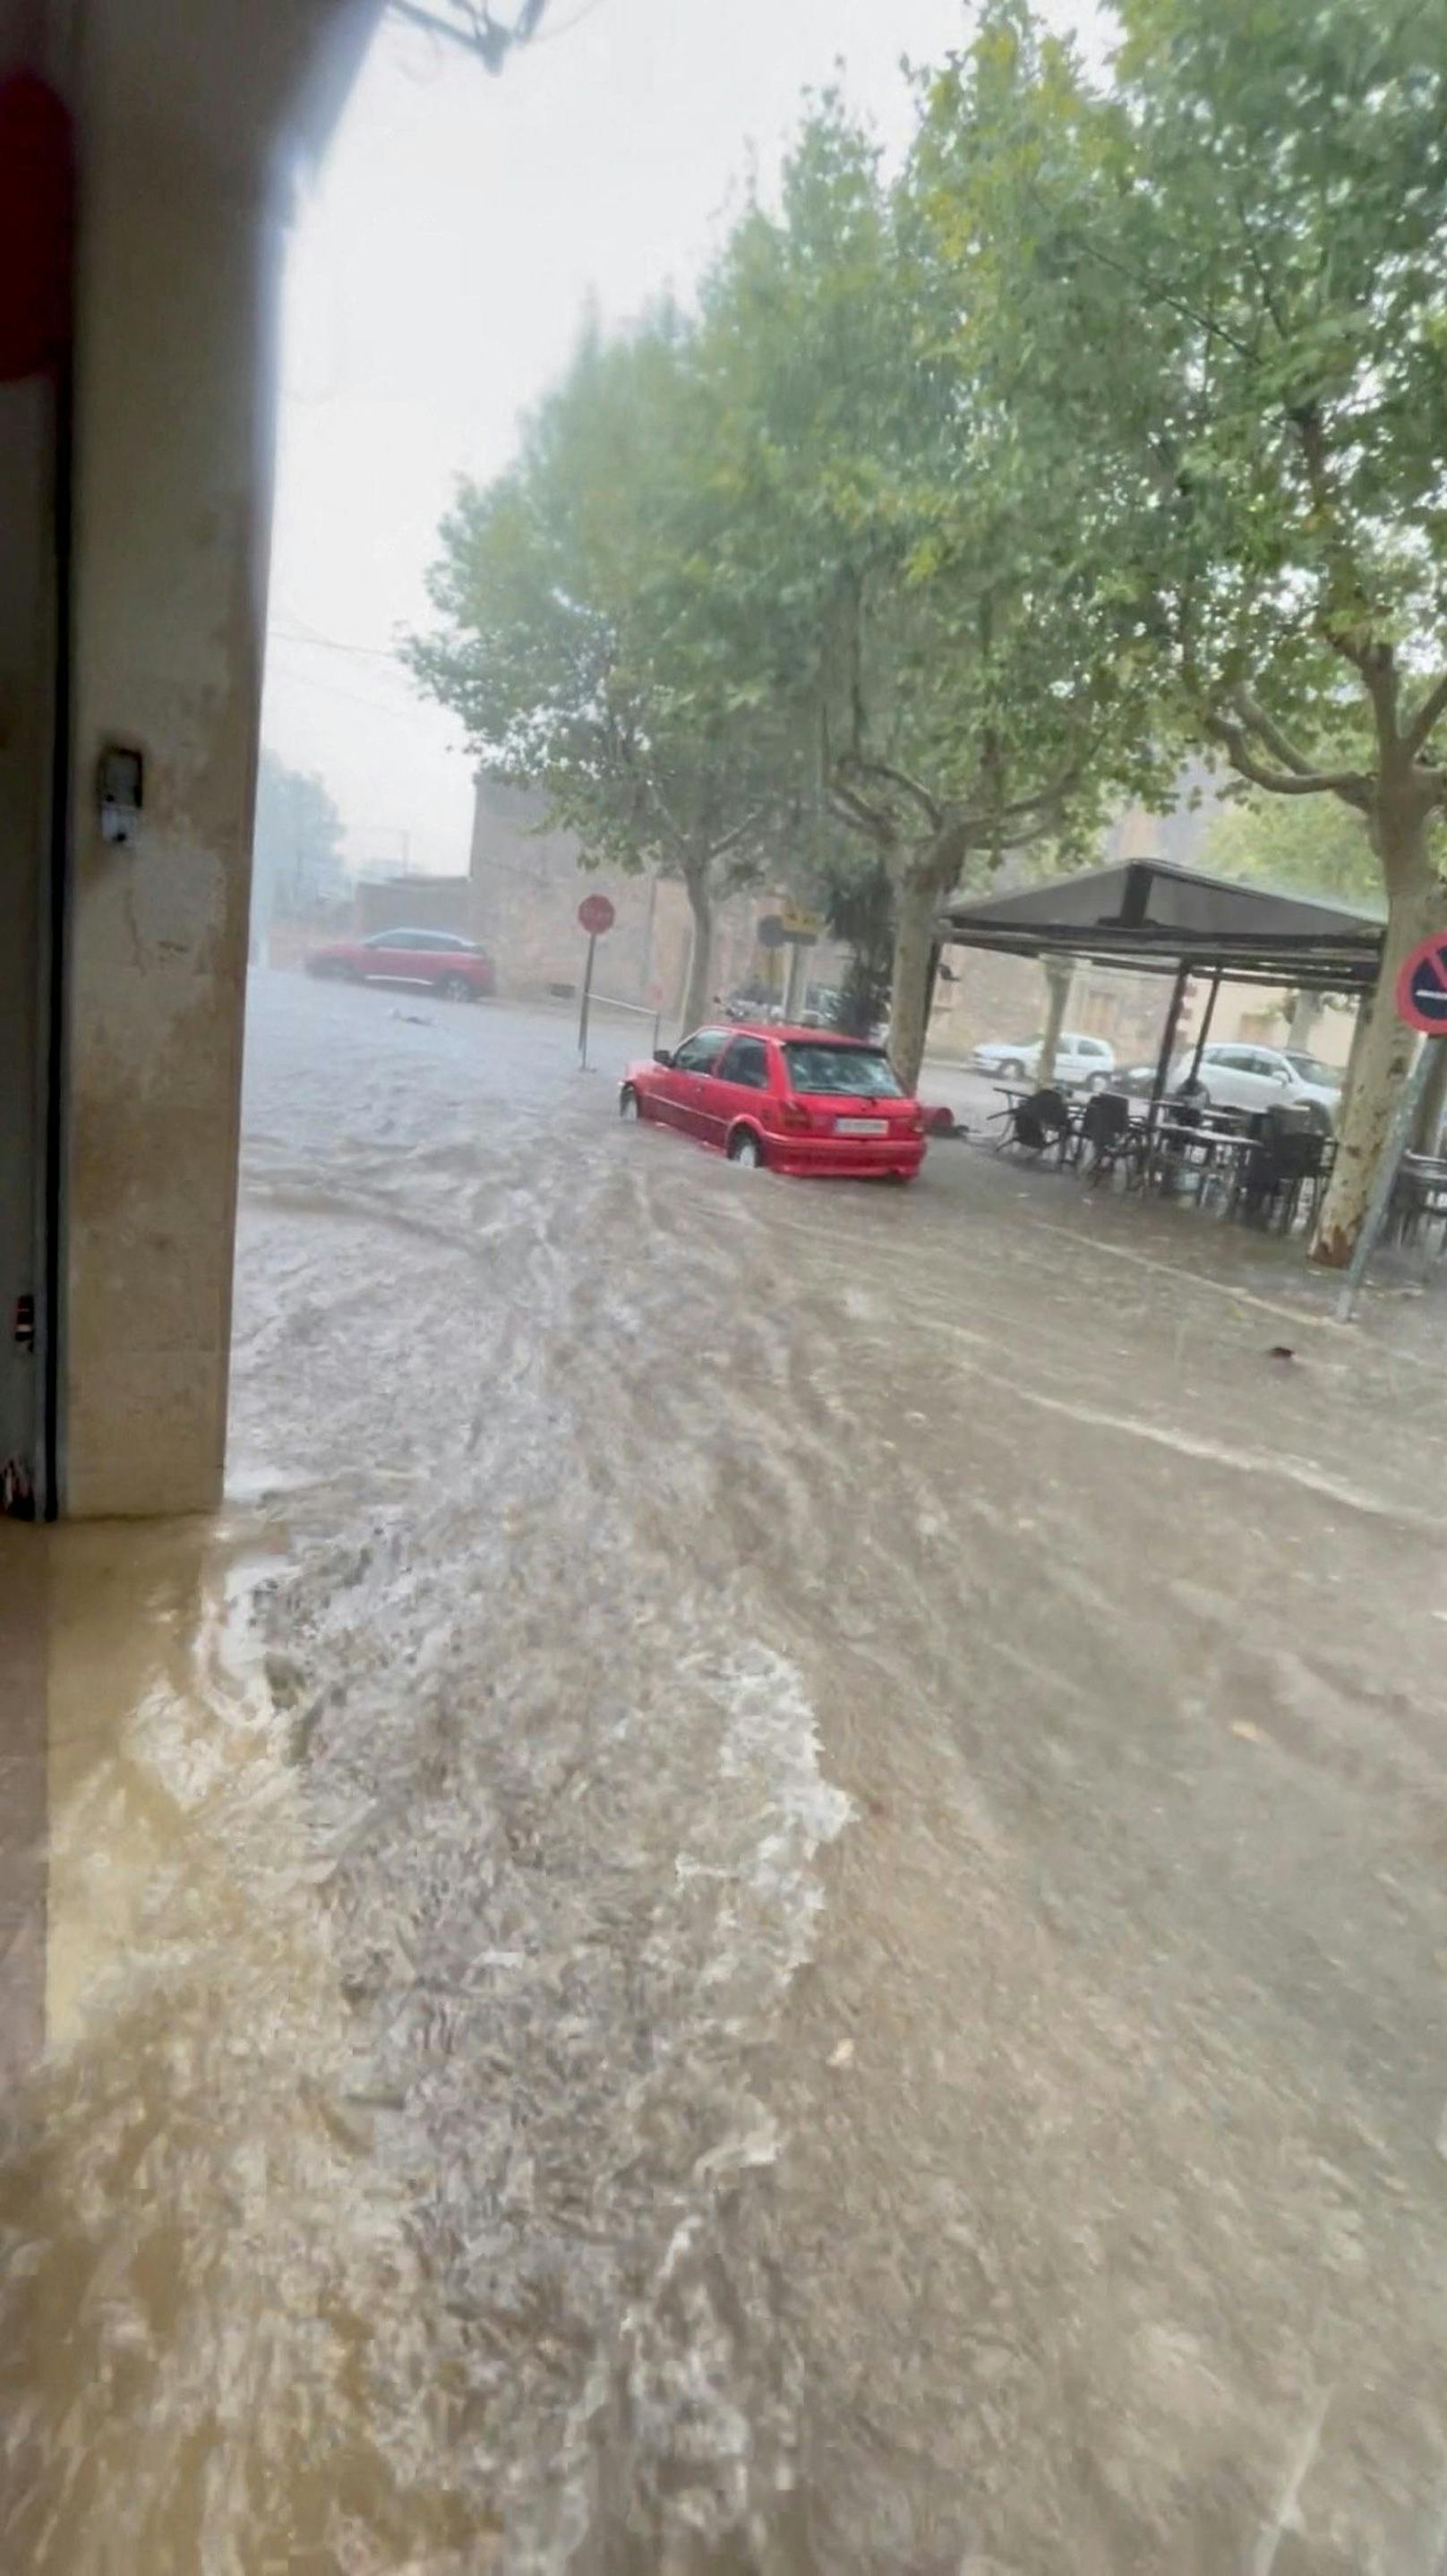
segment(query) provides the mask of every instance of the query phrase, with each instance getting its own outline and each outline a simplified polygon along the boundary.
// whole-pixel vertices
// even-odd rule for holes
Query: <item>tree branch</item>
[[[1031,822],[1023,823],[1020,828],[999,835],[997,847],[1003,854],[1034,846],[1051,835],[1054,818],[1044,815]]]
[[[1206,717],[1209,734],[1223,745],[1231,762],[1241,776],[1268,793],[1291,795],[1334,793],[1363,811],[1370,810],[1370,782],[1362,773],[1350,771],[1318,772],[1295,770],[1267,770],[1250,750],[1242,725],[1217,712]]]
[[[675,844],[681,844],[686,838],[681,826],[671,811],[652,771],[646,765],[638,773],[644,793],[654,805],[666,832]]]
[[[495,22],[487,6],[464,0],[456,19],[448,19],[413,0],[388,0],[388,5],[399,16],[430,33],[477,51],[489,72],[499,72],[511,47],[528,42],[540,23],[548,0],[524,0],[513,27]]]
[[[1273,757],[1299,777],[1309,777],[1312,773],[1311,763],[1286,734],[1284,730],[1245,688],[1237,688],[1232,694],[1232,703],[1243,722],[1260,740]]]
[[[1372,704],[1379,743],[1385,752],[1395,749],[1399,742],[1397,715],[1397,675],[1393,648],[1389,642],[1360,643],[1345,630],[1324,625],[1326,639],[1360,674]]]
[[[1008,836],[999,842],[1001,847],[1025,846],[1033,839],[1045,836],[1059,821],[1060,809],[1080,780],[1082,764],[1078,759],[1045,787],[1029,795],[1007,801],[976,806],[968,810],[961,820],[972,839],[998,837],[1001,829],[1016,820],[1033,819],[1033,827],[1024,840],[1018,841]]]
[[[869,805],[867,801],[850,790],[836,775],[826,785],[826,799],[832,813],[851,828],[864,832],[881,847],[889,847],[897,836],[892,818],[886,813]]]
[[[1409,757],[1415,759],[1424,751],[1433,729],[1447,710],[1447,673],[1444,673],[1429,689],[1409,718],[1402,739],[1403,748]]]
[[[761,825],[768,810],[768,800],[764,799],[735,825],[709,844],[706,856],[710,862],[724,856],[752,834]]]
[[[1196,308],[1148,273],[1133,269],[1130,264],[1103,249],[1082,230],[1076,230],[1067,237],[1084,253],[1133,286],[1144,300],[1156,299],[1194,324],[1211,338],[1219,338],[1239,355],[1250,360],[1255,354],[1250,344]],[[1027,189],[1042,212],[1048,212],[1047,203],[1032,184]]]
[[[1081,773],[1081,763],[1077,760],[1059,774],[1056,779],[1043,789],[1031,795],[1010,801],[995,809],[996,819],[1007,820],[1013,817],[1040,813],[1047,809],[1057,809],[1078,785]]]
[[[1364,629],[1369,625],[1371,604],[1361,574],[1341,525],[1342,514],[1319,403],[1314,396],[1289,409],[1287,416],[1299,438],[1310,493],[1317,512],[1328,525],[1329,544],[1347,596],[1348,606],[1358,609]],[[1370,636],[1364,641],[1329,616],[1323,616],[1322,631],[1327,642],[1359,671],[1371,699],[1380,742],[1385,750],[1397,745],[1397,677],[1391,642]]]
[[[942,811],[935,799],[922,784],[894,766],[853,750],[841,758],[835,771],[884,781],[896,786],[913,800],[924,814],[932,831],[939,831],[943,820]]]

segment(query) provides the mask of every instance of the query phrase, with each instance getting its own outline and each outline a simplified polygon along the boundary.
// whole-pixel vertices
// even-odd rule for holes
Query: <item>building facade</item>
[[[597,989],[619,1002],[673,1019],[680,1010],[689,973],[693,933],[692,915],[681,883],[649,874],[589,867],[575,834],[546,825],[546,801],[538,792],[515,789],[478,775],[470,866],[471,934],[493,956],[502,993],[532,999],[569,997],[581,983],[588,939],[576,920],[579,903],[589,894],[604,892],[615,906],[615,925],[601,943],[595,970]],[[721,1001],[753,984],[782,993],[787,954],[760,950],[757,925],[784,902],[783,895],[763,889],[736,896],[718,908],[711,980]],[[843,954],[834,943],[821,942],[810,952],[809,981],[817,986],[835,983],[843,972]]]

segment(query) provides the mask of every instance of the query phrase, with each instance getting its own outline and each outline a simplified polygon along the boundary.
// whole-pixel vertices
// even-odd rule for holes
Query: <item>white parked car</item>
[[[1306,1052],[1238,1042],[1208,1043],[1202,1053],[1199,1080],[1206,1101],[1213,1107],[1258,1112],[1274,1106],[1309,1107],[1326,1123],[1334,1124],[1341,1096],[1341,1075]],[[1171,1087],[1175,1088],[1190,1075],[1192,1055],[1186,1054],[1173,1069]]]
[[[1062,1031],[1057,1047],[1053,1079],[1057,1085],[1106,1088],[1115,1067],[1114,1049],[1104,1040],[1090,1035]],[[1020,1042],[987,1042],[974,1048],[970,1060],[972,1069],[1005,1080],[1034,1078],[1040,1061],[1041,1038]]]

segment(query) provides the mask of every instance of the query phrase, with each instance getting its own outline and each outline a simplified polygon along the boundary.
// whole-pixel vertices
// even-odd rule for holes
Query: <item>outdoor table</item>
[[[1259,1140],[1239,1127],[1214,1120],[1186,1121],[1167,1117],[1146,1123],[1151,1152],[1145,1178],[1168,1190],[1173,1188],[1187,1169],[1197,1174],[1198,1195],[1207,1178],[1228,1179],[1233,1169]]]

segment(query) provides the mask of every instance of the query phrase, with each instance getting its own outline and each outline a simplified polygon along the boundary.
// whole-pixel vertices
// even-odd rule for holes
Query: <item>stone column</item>
[[[108,113],[102,98],[81,118],[83,188],[78,287],[73,870],[70,939],[65,1369],[62,1446],[64,1508],[81,1515],[201,1511],[219,1501],[223,1473],[251,839],[269,531],[273,297],[281,253],[260,183]],[[99,833],[96,766],[108,743],[135,747],[145,758],[144,814],[134,844],[109,847]]]

